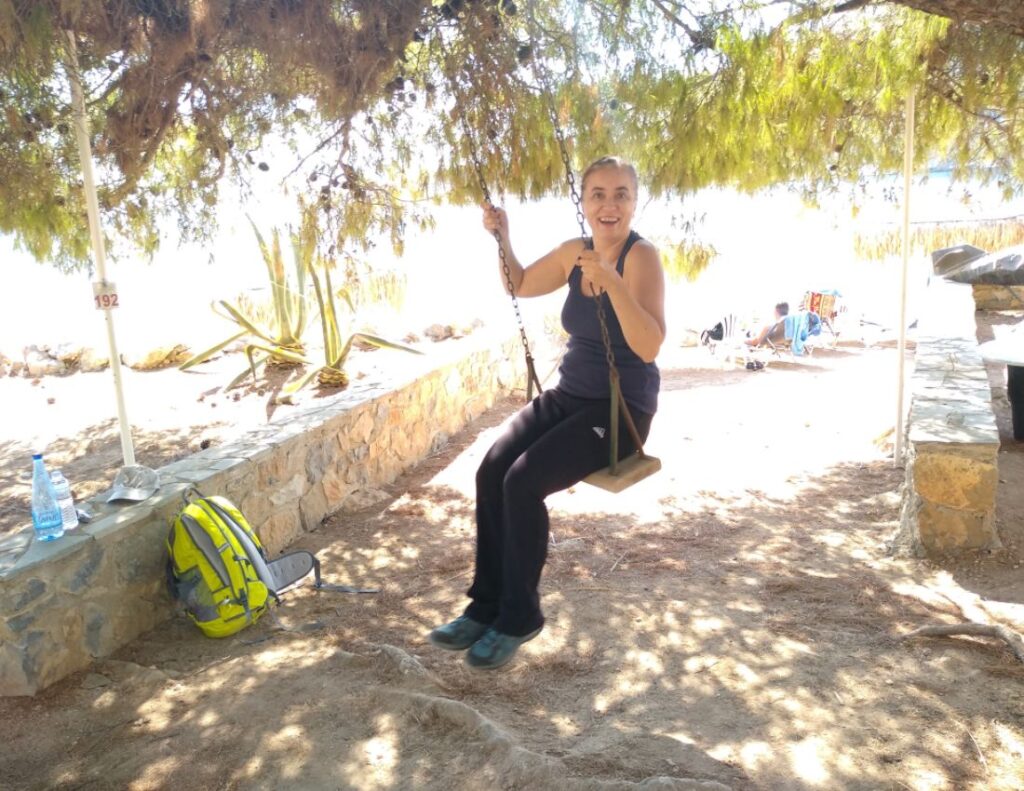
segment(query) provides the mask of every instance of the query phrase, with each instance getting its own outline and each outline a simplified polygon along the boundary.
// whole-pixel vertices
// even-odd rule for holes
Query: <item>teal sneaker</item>
[[[470,647],[490,628],[487,624],[480,623],[467,616],[463,615],[450,622],[432,630],[428,636],[428,640],[432,645],[447,650],[460,651]]]
[[[465,661],[471,667],[478,669],[495,669],[504,665],[512,659],[520,645],[536,637],[542,631],[541,627],[526,635],[520,636],[507,635],[489,627],[484,634],[474,643],[466,655]]]

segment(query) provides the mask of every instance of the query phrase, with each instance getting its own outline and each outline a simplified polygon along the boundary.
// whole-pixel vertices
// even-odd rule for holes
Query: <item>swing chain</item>
[[[542,90],[566,175],[566,180],[576,212],[576,216],[585,248],[593,246],[587,240],[581,196],[577,190],[574,172],[569,154],[565,133],[560,123],[548,73],[537,55],[536,43],[539,26],[534,15],[534,2],[527,3],[527,16],[534,45],[534,55],[531,61],[532,71]],[[595,302],[606,359],[609,369],[610,396],[614,413],[613,422],[621,410],[639,456],[644,457],[643,444],[631,415],[621,394],[620,377],[615,361],[602,295],[591,285],[591,295]],[[614,476],[617,465],[618,433],[613,428],[610,449],[610,469]]]
[[[540,393],[542,388],[535,371],[535,366],[519,304],[517,299],[505,248],[500,231],[496,229],[492,233],[497,243],[500,263],[506,282],[506,287],[511,298],[524,352],[527,371],[527,399],[532,401],[534,385]],[[470,157],[484,201],[489,209],[496,208],[484,174],[481,153],[464,112],[459,111],[458,116],[469,150]],[[447,75],[453,94],[464,108],[469,104],[462,97],[454,75]],[[442,50],[447,60],[448,52],[442,40]]]

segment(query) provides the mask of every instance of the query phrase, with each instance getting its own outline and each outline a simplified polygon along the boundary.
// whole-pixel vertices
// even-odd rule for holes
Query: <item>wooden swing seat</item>
[[[609,467],[604,468],[584,478],[583,482],[613,493],[619,493],[634,484],[658,472],[663,466],[657,457],[633,453],[629,458],[618,461],[616,473],[612,474]]]

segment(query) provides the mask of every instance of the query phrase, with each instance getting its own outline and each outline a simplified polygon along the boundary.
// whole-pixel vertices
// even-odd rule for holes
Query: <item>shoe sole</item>
[[[462,651],[467,649],[473,645],[479,637],[464,645],[457,645],[443,642],[438,640],[432,633],[428,635],[428,642],[435,647],[445,650],[452,651]]]
[[[533,632],[521,638],[516,650],[510,653],[505,659],[498,663],[482,665],[475,665],[470,662],[468,653],[465,659],[466,665],[474,670],[486,671],[500,668],[509,663],[515,656],[518,652],[519,647],[535,638],[542,631],[543,627],[540,627]]]

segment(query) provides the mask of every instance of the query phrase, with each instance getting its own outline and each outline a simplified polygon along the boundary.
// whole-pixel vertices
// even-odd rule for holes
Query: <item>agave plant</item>
[[[354,342],[359,341],[376,347],[394,349],[420,355],[422,352],[406,345],[363,332],[353,332],[345,340],[340,328],[335,298],[342,298],[354,314],[354,306],[348,290],[344,288],[334,290],[331,281],[331,262],[318,258],[319,267],[322,271],[323,280],[317,272],[317,268],[310,259],[308,270],[318,305],[323,337],[324,364],[305,373],[283,389],[281,400],[287,401],[295,393],[316,378],[321,387],[345,388],[350,381],[344,367]]]
[[[286,271],[281,248],[279,231],[274,228],[269,247],[253,221],[249,218],[266,266],[271,288],[271,299],[273,310],[273,328],[267,328],[239,305],[220,300],[211,304],[214,312],[237,325],[239,331],[181,364],[179,369],[186,370],[208,359],[232,343],[246,337],[252,340],[244,347],[250,366],[226,385],[229,390],[251,373],[255,380],[257,369],[265,363],[295,365],[306,363],[302,338],[308,323],[307,272],[311,271],[316,243],[316,227],[305,221],[299,232],[291,234],[291,242],[295,275],[292,280]]]

